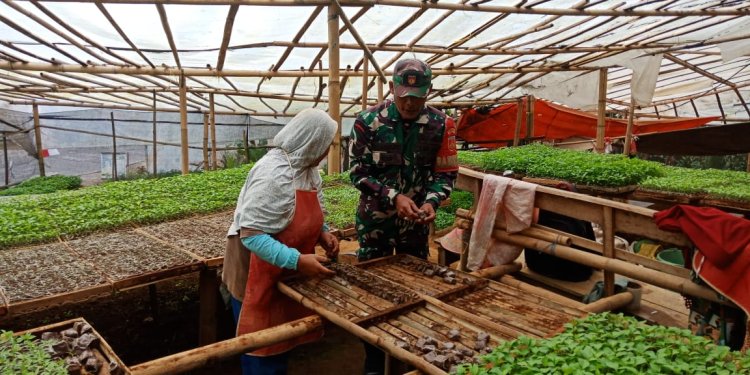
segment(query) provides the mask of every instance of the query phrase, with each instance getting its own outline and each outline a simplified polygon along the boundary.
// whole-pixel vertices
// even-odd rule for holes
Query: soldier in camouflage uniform
[[[442,112],[425,104],[427,95],[431,88],[431,70],[424,62],[413,59],[400,60],[396,65],[390,88],[395,100],[387,100],[362,112],[355,121],[350,138],[351,181],[361,192],[359,204],[356,215],[356,226],[360,247],[357,255],[360,261],[391,255],[395,247],[397,253],[406,253],[425,259],[428,254],[429,225],[435,218],[435,213],[441,202],[450,195],[458,171],[455,138],[456,130],[453,120]]]

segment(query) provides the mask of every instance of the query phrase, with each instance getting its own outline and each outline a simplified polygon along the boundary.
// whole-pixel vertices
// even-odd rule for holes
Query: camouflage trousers
[[[357,252],[358,261],[363,261],[393,255],[394,251],[398,254],[405,253],[425,260],[429,252],[428,248],[429,226],[398,218],[395,209],[384,211],[368,211],[361,200],[356,217],[356,227],[360,248]]]

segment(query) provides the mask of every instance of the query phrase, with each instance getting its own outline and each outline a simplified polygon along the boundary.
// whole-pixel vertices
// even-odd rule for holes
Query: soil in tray
[[[220,229],[211,225],[202,225],[197,219],[186,219],[155,225],[142,227],[141,230],[175,246],[191,252],[206,259],[216,258],[224,256],[226,245],[226,237],[227,229]]]
[[[106,283],[106,279],[97,271],[83,263],[71,262],[56,264],[51,262],[48,266],[30,270],[23,269],[7,273],[0,273],[0,287],[10,303],[58,294]]]
[[[36,246],[17,249],[13,249],[0,251],[0,275],[11,273],[28,272],[33,272],[52,264],[72,263],[78,260],[74,257],[64,244],[58,242]]]
[[[128,232],[117,232],[104,235],[95,235],[68,242],[75,252],[92,263],[100,270],[106,273],[111,280],[119,280],[149,272],[164,270],[196,261],[187,254],[168,247],[143,235],[130,231]]]

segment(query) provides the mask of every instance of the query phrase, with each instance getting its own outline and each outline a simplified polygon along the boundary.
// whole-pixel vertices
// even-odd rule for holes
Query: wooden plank
[[[610,258],[615,258],[614,235],[614,229],[615,225],[613,215],[613,209],[610,207],[603,207],[603,227],[604,231],[603,242],[603,256]],[[613,296],[615,286],[614,283],[615,275],[612,271],[604,270],[604,296]]]
[[[218,337],[217,332],[217,307],[220,299],[219,292],[219,287],[220,281],[217,274],[217,270],[202,269],[200,272],[199,281],[199,345],[204,346],[216,342]]]

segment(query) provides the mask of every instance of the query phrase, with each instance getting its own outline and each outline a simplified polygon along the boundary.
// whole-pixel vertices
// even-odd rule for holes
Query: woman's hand
[[[297,270],[304,275],[315,278],[320,278],[331,277],[335,275],[335,272],[323,266],[320,262],[326,262],[329,260],[322,256],[311,254],[304,254],[299,257],[297,265]]]
[[[332,234],[328,232],[321,232],[318,242],[323,248],[326,252],[326,256],[331,259],[335,259],[338,257],[339,249],[339,243],[337,238]]]

